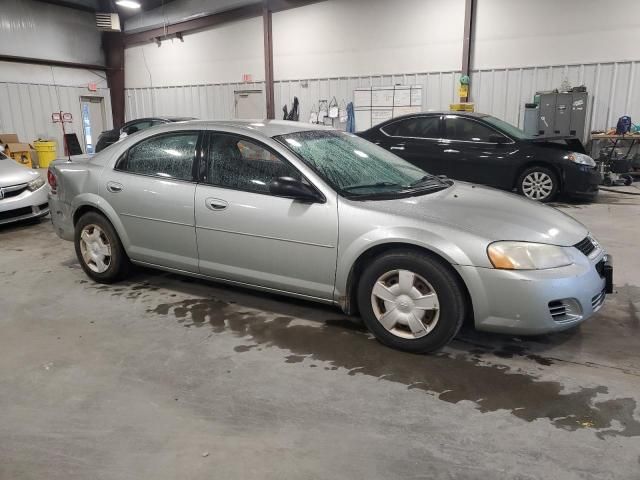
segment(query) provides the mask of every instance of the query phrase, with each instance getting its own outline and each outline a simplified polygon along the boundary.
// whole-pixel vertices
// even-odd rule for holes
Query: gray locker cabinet
[[[570,126],[569,135],[574,135],[584,141],[587,108],[588,104],[588,96],[587,92],[573,92],[572,95],[571,120]]]
[[[556,99],[557,95],[555,94],[541,94],[540,97],[539,116],[538,121],[538,135],[543,136],[553,136],[555,114],[556,110]]]
[[[555,135],[569,135],[571,120],[573,93],[558,93],[556,96],[556,112],[552,134]]]

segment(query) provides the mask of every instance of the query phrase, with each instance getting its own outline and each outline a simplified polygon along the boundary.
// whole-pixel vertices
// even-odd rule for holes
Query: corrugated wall
[[[109,89],[99,89],[94,93],[89,91],[84,87],[58,86],[39,84],[13,83],[0,82],[0,133],[17,133],[21,141],[30,143],[39,138],[54,139],[58,142],[58,155],[63,156],[63,138],[60,124],[54,124],[51,120],[52,113],[61,110],[73,114],[73,123],[64,125],[68,133],[76,132],[80,145],[84,147],[80,105],[80,96],[95,96],[104,98],[105,116],[105,129],[112,129],[112,117],[110,95]]]
[[[517,125],[522,125],[524,113],[524,104],[532,100],[536,91],[558,88],[565,78],[574,86],[585,84],[591,97],[589,113],[591,129],[602,129],[615,125],[617,118],[625,114],[640,119],[640,89],[634,87],[640,61],[480,70],[472,72],[472,95],[478,111],[491,114]],[[433,72],[428,73],[277,81],[275,87],[275,98],[277,118],[281,116],[281,108],[286,103],[290,104],[295,96],[299,97],[301,108],[301,120],[308,120],[312,105],[320,99],[352,100],[354,88],[370,86],[387,86],[396,84],[413,85],[423,85],[423,110],[448,109],[449,104],[457,100],[457,90],[460,72]],[[262,83],[242,84],[227,84],[197,85],[171,87],[127,89],[127,119],[156,115],[180,115],[193,116],[204,119],[228,119],[234,116],[234,90],[264,88]]]

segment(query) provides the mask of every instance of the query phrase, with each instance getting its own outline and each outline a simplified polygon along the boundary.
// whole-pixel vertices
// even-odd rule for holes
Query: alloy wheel
[[[94,224],[88,224],[82,230],[80,237],[80,250],[84,261],[88,268],[97,273],[105,273],[111,264],[112,254],[110,242],[104,231],[98,226]]]
[[[371,302],[374,314],[379,323],[389,332],[401,338],[410,339],[416,339],[426,336],[434,329],[438,322],[440,311],[438,297],[433,287],[421,276],[409,270],[392,270],[379,277],[373,287],[371,295]]]
[[[522,181],[522,191],[527,198],[539,201],[544,200],[550,196],[554,187],[552,178],[544,172],[538,171],[533,171],[526,176]]]

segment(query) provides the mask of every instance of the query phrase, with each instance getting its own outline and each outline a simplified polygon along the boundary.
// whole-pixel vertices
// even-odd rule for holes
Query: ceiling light
[[[135,9],[141,8],[141,4],[137,1],[133,0],[117,0],[115,3],[119,6],[126,8]]]

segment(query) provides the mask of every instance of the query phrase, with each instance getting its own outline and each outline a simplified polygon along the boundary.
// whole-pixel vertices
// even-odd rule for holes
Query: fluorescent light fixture
[[[137,1],[133,0],[117,0],[115,3],[119,6],[126,8],[135,9],[141,8],[141,4]]]

